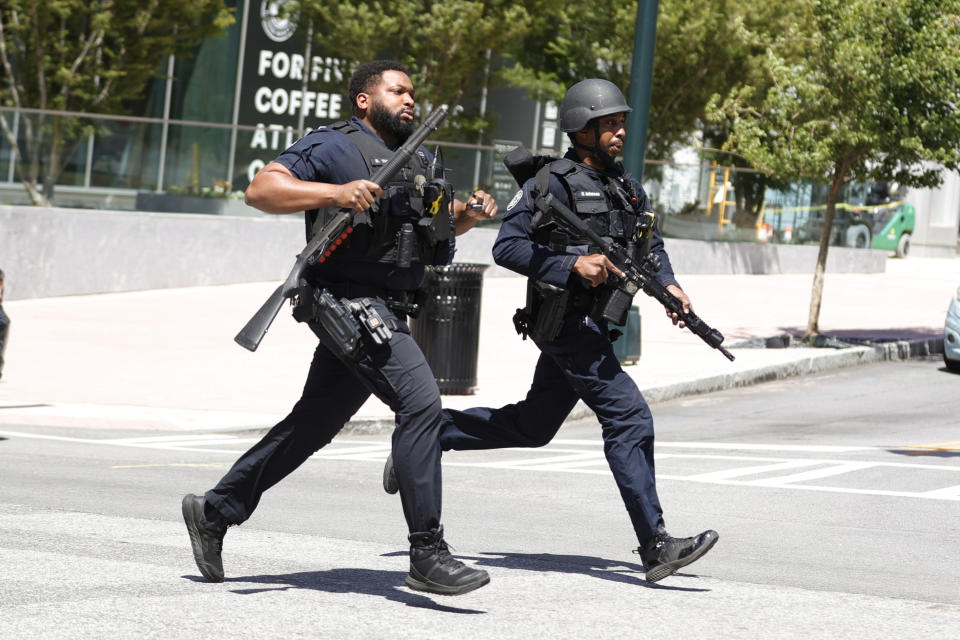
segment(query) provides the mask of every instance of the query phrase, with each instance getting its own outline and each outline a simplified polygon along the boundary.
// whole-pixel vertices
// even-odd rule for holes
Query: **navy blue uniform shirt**
[[[497,264],[528,277],[562,288],[569,286],[574,263],[578,257],[589,254],[587,246],[569,248],[569,252],[557,251],[534,241],[531,223],[536,210],[535,201],[532,193],[535,181],[532,177],[522,186],[508,206],[492,253]],[[661,233],[655,229],[651,239],[650,252],[660,256],[661,266],[655,277],[663,286],[674,285],[679,286],[666,253]],[[569,207],[571,206],[569,195],[560,178],[550,173],[549,191],[555,198]],[[641,210],[650,210],[649,199],[639,182],[629,177],[640,200]],[[581,164],[574,150],[570,149],[564,157]],[[610,169],[608,174],[617,177],[622,176],[622,169]],[[602,190],[603,182],[597,177],[598,190]],[[587,173],[592,176],[599,174],[591,168]]]
[[[360,179],[370,179],[370,173],[360,151],[346,134],[326,127],[322,127],[311,131],[279,155],[275,161],[289,169],[293,176],[301,180],[337,184],[343,184]],[[348,282],[377,286],[392,290],[412,290],[419,287],[423,280],[424,266],[415,263],[408,268],[399,268],[395,264],[338,260],[335,251],[331,259],[310,269],[310,276],[330,282]],[[357,118],[353,117],[349,122],[364,133],[373,137],[391,151],[395,151],[402,143],[392,146],[387,144]],[[433,156],[421,146],[429,161]]]

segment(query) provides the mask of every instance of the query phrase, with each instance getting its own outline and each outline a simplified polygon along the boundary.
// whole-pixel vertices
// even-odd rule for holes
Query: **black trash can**
[[[628,313],[626,324],[621,326],[612,324],[608,325],[610,329],[619,331],[622,335],[613,343],[614,352],[621,364],[631,365],[637,363],[641,355],[641,318],[638,306],[631,306]]]
[[[447,266],[427,267],[424,288],[426,295],[424,305],[415,319],[411,319],[410,326],[412,335],[424,353],[437,381],[441,394],[448,395],[470,395],[476,391],[482,285],[484,272],[489,265],[465,263],[455,263]]]

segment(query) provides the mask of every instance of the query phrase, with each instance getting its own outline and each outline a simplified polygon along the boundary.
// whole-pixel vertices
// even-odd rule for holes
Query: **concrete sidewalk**
[[[11,301],[4,304],[12,323],[0,391],[0,427],[36,425],[151,430],[200,431],[266,428],[283,417],[299,396],[316,340],[283,310],[255,354],[234,344],[233,336],[279,283],[262,283]],[[638,364],[626,367],[650,402],[833,368],[910,355],[942,349],[943,324],[948,303],[960,284],[960,259],[913,258],[888,260],[885,274],[827,273],[820,319],[821,332],[830,336],[903,341],[855,348],[749,348],[769,337],[788,333],[802,335],[807,321],[812,275],[678,275],[702,319],[722,332],[737,361],[730,362],[691,333],[672,326],[658,303],[641,294],[636,300],[642,316],[642,355]],[[488,277],[484,279],[477,394],[468,396],[444,396],[444,406],[460,409],[476,406],[499,406],[522,399],[528,389],[539,352],[530,341],[522,341],[513,330],[511,316],[524,299],[523,277]],[[392,412],[376,399],[369,400],[347,428],[356,431],[385,432],[392,428]],[[581,403],[572,417],[590,413]]]

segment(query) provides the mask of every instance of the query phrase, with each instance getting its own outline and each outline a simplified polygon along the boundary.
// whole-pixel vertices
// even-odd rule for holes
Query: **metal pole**
[[[8,172],[8,182],[14,182],[16,174],[16,165],[17,155],[11,146],[9,171]],[[13,136],[15,140],[19,140],[19,134],[20,112],[16,111],[14,113],[13,128]]]
[[[480,117],[484,119],[486,112],[487,99],[490,70],[490,62],[492,54],[492,49],[487,49],[485,54],[486,62],[484,70],[484,83],[482,88],[481,99],[479,108],[480,112]],[[482,151],[478,148],[475,153],[473,180],[472,188],[476,189],[479,187],[480,175],[480,167],[482,159]],[[483,129],[477,134],[477,144],[480,145],[483,141]]]
[[[308,87],[309,77],[312,71],[312,64],[311,60],[312,54],[312,42],[314,35],[314,24],[311,16],[308,26],[304,56],[305,58],[301,89],[301,103],[298,116],[297,131],[297,137],[298,139],[307,133],[304,131],[306,112],[306,95]]]
[[[157,181],[155,192],[159,193],[163,191],[165,176],[165,168],[169,130],[169,120],[170,116],[172,85],[175,66],[175,59],[172,54],[168,57],[167,72],[163,111],[163,122],[161,132],[161,140],[160,144]]]
[[[83,186],[88,189],[91,185],[91,178],[93,158],[95,140],[94,133],[91,131],[88,135],[85,163]]]
[[[538,99],[535,104],[535,116],[532,134],[532,142],[531,149],[536,150],[538,149],[540,138],[539,132],[540,120],[540,115],[542,108],[542,102]]]
[[[238,130],[239,109],[241,97],[246,36],[249,7],[249,0],[244,0],[239,37],[239,45],[234,98],[232,115],[227,167],[227,181],[232,185],[234,173]]]
[[[628,137],[624,152],[625,170],[642,182],[649,115],[658,7],[658,0],[638,0],[629,95],[629,103],[632,108],[627,124]]]

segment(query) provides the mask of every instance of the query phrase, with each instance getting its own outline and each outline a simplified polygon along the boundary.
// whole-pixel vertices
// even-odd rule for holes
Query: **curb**
[[[668,385],[639,388],[648,403],[654,404],[682,397],[720,391],[788,378],[814,374],[836,369],[887,361],[897,361],[934,355],[943,354],[943,337],[912,340],[895,340],[880,342],[870,342],[861,346],[849,346],[833,349],[802,347],[813,352],[810,356],[796,361],[728,374],[716,375]],[[340,432],[361,435],[378,435],[391,432],[394,427],[393,419],[361,419],[349,421]],[[580,399],[565,421],[579,420],[594,415],[592,410]]]

